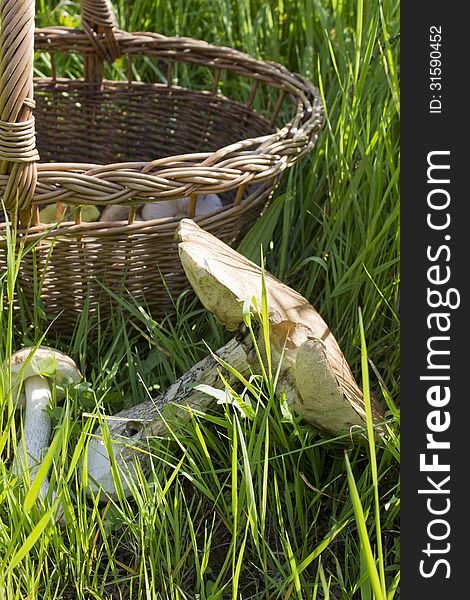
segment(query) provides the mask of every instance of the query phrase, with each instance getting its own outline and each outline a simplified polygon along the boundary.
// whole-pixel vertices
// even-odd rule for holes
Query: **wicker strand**
[[[120,50],[115,35],[116,23],[110,0],[80,0],[81,10],[82,27],[89,37],[97,53],[100,58],[111,62],[120,56]]]
[[[0,160],[16,162],[31,162],[39,159],[39,155],[36,147],[34,117],[32,117],[26,121],[15,123],[8,122],[0,120]]]
[[[21,212],[28,209],[35,191],[37,176],[35,161],[39,159],[35,144],[34,123],[32,112],[34,105],[33,94],[34,0],[1,0],[0,5],[1,30],[0,35],[0,118],[0,174],[9,176],[4,190],[3,200],[7,210],[12,213]]]

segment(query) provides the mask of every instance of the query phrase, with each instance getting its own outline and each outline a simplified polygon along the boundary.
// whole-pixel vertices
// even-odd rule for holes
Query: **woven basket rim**
[[[223,45],[216,45],[199,39],[177,36],[168,36],[153,32],[129,32],[116,29],[115,36],[122,55],[138,56],[143,55],[156,55],[167,61],[197,64],[196,59],[200,60],[202,65],[214,68],[233,70],[239,74],[254,77],[264,82],[263,76],[267,78],[271,84],[277,83],[291,87],[290,91],[297,95],[308,94],[320,101],[320,95],[318,90],[309,79],[298,73],[291,71],[281,64],[274,61],[259,59],[239,50]],[[50,26],[35,29],[34,35],[35,41],[34,48],[35,52],[45,52],[58,51],[82,54],[92,53],[94,49],[86,32],[80,29],[66,26]],[[304,96],[303,101],[309,101]]]
[[[115,37],[121,54],[144,56],[156,56],[166,61],[201,65],[215,69],[224,69],[282,89],[294,100],[295,114],[292,119],[279,128],[272,125],[274,132],[257,137],[242,139],[211,152],[195,152],[140,162],[134,161],[122,161],[104,164],[55,162],[36,162],[38,183],[31,204],[46,204],[59,201],[67,203],[67,193],[62,197],[55,191],[49,194],[42,181],[50,182],[54,176],[59,187],[69,175],[78,177],[82,184],[91,183],[90,179],[98,179],[101,185],[112,181],[120,174],[133,173],[142,184],[150,183],[151,201],[176,198],[193,194],[217,193],[233,189],[238,186],[259,183],[271,179],[302,157],[312,148],[324,121],[323,106],[318,89],[306,78],[275,62],[261,60],[235,49],[185,37],[173,37],[151,32],[127,32],[115,29]],[[85,54],[95,51],[86,32],[75,28],[59,26],[35,29],[35,50],[39,52],[63,52]],[[133,193],[113,199],[112,193],[99,198],[93,195],[72,199],[69,203],[84,205],[133,204]],[[95,85],[82,79],[35,77],[37,83],[73,85]],[[230,169],[238,172],[227,182],[210,182],[241,159],[245,162],[243,168]],[[137,85],[164,87],[164,84],[133,81],[101,80],[100,84],[122,86]],[[218,94],[217,99],[243,107],[242,103]],[[175,86],[175,90],[185,89],[192,93],[204,95],[211,94],[206,90],[195,90]],[[0,176],[0,191],[4,185],[4,177]],[[259,118],[269,121],[257,113],[253,113]],[[138,202],[143,202],[141,193]]]

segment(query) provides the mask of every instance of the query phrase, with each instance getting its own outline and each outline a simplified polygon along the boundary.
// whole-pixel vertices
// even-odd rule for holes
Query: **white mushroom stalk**
[[[46,379],[40,376],[31,376],[25,380],[24,384],[26,400],[23,421],[23,437],[19,441],[16,455],[12,467],[13,472],[19,476],[27,470],[32,481],[43,457],[43,453],[49,442],[51,431],[51,420],[45,409],[50,407],[52,398],[51,391]],[[41,492],[42,498],[46,496],[48,488],[47,478],[42,485]]]
[[[12,471],[16,474],[21,475],[27,472],[31,481],[35,478],[49,443],[51,432],[51,420],[46,411],[51,407],[52,394],[48,379],[52,379],[59,383],[69,379],[75,382],[81,381],[82,377],[73,360],[57,350],[46,347],[27,348],[14,353],[9,360],[4,363],[3,370],[10,369],[13,397],[17,402],[18,407],[24,407],[24,413],[22,421],[22,436],[18,443],[17,451],[12,466]],[[40,496],[45,500],[49,487],[47,477],[41,485]],[[22,380],[24,390],[19,392]],[[59,391],[57,399],[62,397]]]

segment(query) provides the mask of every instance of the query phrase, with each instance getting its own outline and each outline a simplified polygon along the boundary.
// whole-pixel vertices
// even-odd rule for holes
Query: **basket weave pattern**
[[[146,203],[190,197],[189,216],[228,244],[235,244],[258,217],[270,199],[282,172],[312,149],[323,123],[323,109],[318,92],[309,81],[277,64],[256,60],[235,50],[187,38],[171,38],[155,33],[129,33],[118,30],[108,0],[82,0],[82,30],[60,27],[34,30],[34,0],[0,0],[1,31],[0,92],[0,194],[12,221],[19,220],[19,240],[38,241],[34,251],[23,257],[19,279],[26,295],[32,302],[40,280],[40,297],[50,317],[62,313],[61,329],[70,330],[85,307],[93,313],[106,295],[102,284],[118,293],[128,290],[136,300],[146,302],[157,317],[172,308],[172,299],[187,286],[173,242],[176,217],[150,221],[135,221],[135,208]],[[112,203],[129,206],[128,220],[82,223],[81,212],[86,204],[104,208]],[[84,79],[72,80],[57,76],[54,59],[62,52],[83,56]],[[166,81],[155,84],[133,80],[133,65],[144,56],[166,69]],[[212,77],[207,89],[176,86],[173,75],[177,68],[210,70]],[[44,224],[39,221],[39,208],[49,204],[74,207],[74,221]],[[52,77],[32,80],[34,50],[51,55]],[[218,194],[224,206],[212,214],[194,217],[199,195]],[[250,82],[244,104],[221,93],[223,80]],[[118,59],[127,61],[127,81],[104,80],[105,63]],[[0,273],[6,262],[5,225],[0,222]],[[277,121],[288,104],[293,117],[281,127]],[[264,90],[267,109],[263,114],[253,108]]]

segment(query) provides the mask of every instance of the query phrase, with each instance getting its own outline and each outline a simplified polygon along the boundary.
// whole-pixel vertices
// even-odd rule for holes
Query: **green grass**
[[[46,507],[34,501],[36,486],[27,495],[9,469],[18,433],[7,379],[0,377],[0,599],[179,599],[188,598],[351,599],[396,598],[399,594],[399,415],[396,409],[399,393],[399,47],[395,38],[399,32],[399,2],[363,0],[202,0],[118,1],[119,26],[132,30],[156,30],[171,35],[186,35],[238,48],[258,57],[278,61],[312,79],[323,93],[328,122],[312,154],[287,173],[271,207],[241,244],[242,252],[259,261],[262,243],[267,269],[304,294],[328,322],[368,398],[368,389],[388,407],[388,438],[376,448],[369,431],[369,444],[352,445],[348,437],[331,440],[291,413],[282,398],[274,395],[269,367],[255,375],[246,389],[232,390],[232,402],[206,414],[194,413],[189,423],[175,423],[169,440],[150,440],[148,450],[153,457],[151,474],[134,487],[132,498],[111,502],[87,499],[80,475],[86,444],[101,415],[141,402],[165,387],[207,353],[206,343],[214,350],[229,338],[214,319],[186,296],[178,300],[178,319],[155,322],[139,306],[124,298],[109,321],[96,324],[85,313],[70,343],[53,338],[40,308],[24,307],[19,320],[14,320],[10,300],[21,293],[16,284],[19,257],[10,251],[7,271],[0,282],[0,361],[22,346],[44,343],[61,348],[76,360],[87,382],[70,390],[64,406],[52,409],[56,443],[48,476],[64,507],[66,526],[55,525]],[[38,25],[77,24],[77,3],[37,0]],[[158,69],[148,62],[138,66],[141,79],[158,80]],[[78,61],[63,62],[64,71],[76,76],[80,67]],[[37,72],[47,72],[47,63],[38,59]],[[112,76],[125,67],[118,63]],[[252,410],[241,410],[248,401]]]

